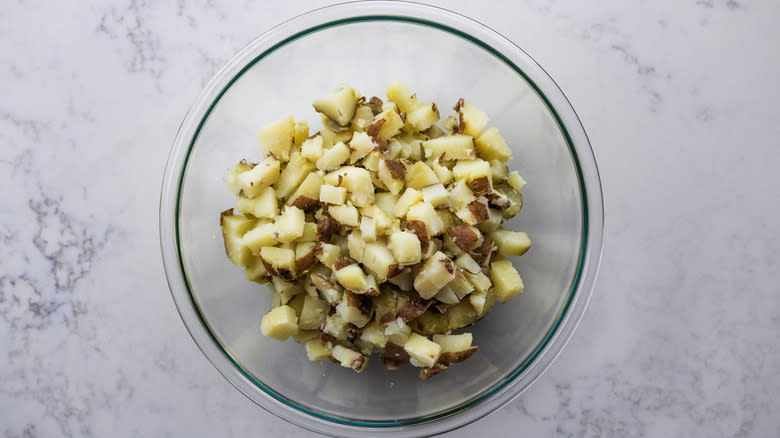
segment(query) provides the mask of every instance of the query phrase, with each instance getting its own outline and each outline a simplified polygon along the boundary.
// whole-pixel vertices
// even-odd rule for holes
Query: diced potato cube
[[[471,103],[460,98],[454,109],[459,115],[461,124],[466,126],[464,128],[464,133],[475,137],[479,135],[479,134],[490,119],[485,113],[471,104]]]
[[[493,285],[490,279],[482,271],[476,274],[472,274],[468,272],[464,271],[463,274],[475,288],[479,292],[484,293],[488,291]]]
[[[318,240],[317,231],[317,224],[313,222],[307,222],[304,224],[304,228],[302,236],[297,240],[300,242],[313,242]]]
[[[334,264],[341,256],[341,249],[339,246],[323,242],[320,242],[320,250],[317,256],[318,260],[327,267],[332,269]]]
[[[507,180],[509,173],[508,168],[506,164],[498,160],[491,160],[490,163],[491,168],[492,180],[495,184],[500,183]]]
[[[378,243],[370,243],[365,245],[365,249],[363,253],[363,258],[362,263],[375,274],[380,281],[386,281],[391,266],[397,263],[392,254],[385,244],[377,242]]]
[[[449,364],[461,362],[471,356],[479,347],[472,347],[473,338],[471,333],[465,333],[458,335],[447,335],[437,334],[433,335],[433,341],[441,346],[441,354],[438,363]]]
[[[254,227],[255,222],[247,217],[233,214],[231,209],[221,215],[220,219],[226,254],[232,263],[239,266],[246,266],[252,260],[252,253],[249,247],[247,247],[243,240],[243,236]]]
[[[330,281],[327,277],[320,273],[311,273],[310,278],[312,283],[318,292],[320,297],[333,306],[337,305],[341,300],[342,292],[340,287],[334,283]]]
[[[278,242],[274,237],[274,223],[270,222],[266,222],[264,223],[259,223],[250,230],[244,234],[242,240],[244,245],[250,249],[254,254],[258,254],[262,247],[273,246]]]
[[[490,271],[492,280],[495,287],[496,299],[502,303],[523,291],[523,282],[519,275],[508,259],[494,261],[490,265]]]
[[[413,332],[404,345],[404,350],[410,355],[410,362],[413,366],[422,367],[433,367],[438,360],[441,353],[441,346],[425,337]]]
[[[337,345],[333,348],[332,355],[333,359],[339,362],[341,366],[354,369],[357,372],[361,372],[365,367],[367,362],[367,358],[355,349],[348,348],[341,345]]]
[[[347,193],[347,189],[343,187],[338,187],[327,184],[320,186],[320,190],[319,201],[335,205],[341,205],[345,202]]]
[[[494,240],[495,240],[498,247],[498,254],[502,256],[522,256],[531,246],[531,241],[526,232],[515,232],[501,228],[488,234]]]
[[[453,179],[452,171],[447,167],[439,163],[438,159],[434,159],[427,162],[429,166],[434,172],[441,184],[447,185],[451,183]]]
[[[291,242],[302,236],[305,220],[305,213],[299,208],[292,206],[287,206],[280,216],[275,219],[274,226],[274,235],[275,239],[281,242]]]
[[[489,180],[492,176],[490,165],[487,161],[478,159],[474,160],[458,160],[452,171],[455,179],[459,180],[463,179],[469,181],[473,181],[479,178],[485,177]]]
[[[352,205],[346,204],[344,205],[333,205],[328,208],[328,212],[334,220],[344,225],[354,227],[359,226],[359,215],[357,209]]]
[[[268,280],[268,273],[264,265],[260,259],[256,257],[253,257],[251,262],[247,264],[244,270],[245,278],[249,281],[260,283],[266,283]]]
[[[441,183],[436,183],[422,188],[422,194],[424,202],[431,204],[435,208],[443,206],[447,206],[449,203],[448,193],[443,184]]]
[[[295,122],[294,131],[294,144],[299,147],[301,147],[303,143],[309,136],[309,126],[305,121]]]
[[[429,128],[438,121],[440,117],[438,109],[435,103],[428,104],[424,104],[407,113],[407,124],[409,125],[417,131],[423,131]]]
[[[299,241],[296,246],[295,252],[296,254],[296,275],[300,275],[309,270],[317,264],[317,260],[316,255],[319,251],[319,242],[303,242]]]
[[[274,157],[279,160],[285,162],[289,160],[290,156],[290,149],[293,143],[294,137],[294,128],[295,124],[292,116],[287,116],[260,129],[258,133],[261,149],[266,157]]]
[[[379,179],[392,194],[398,194],[404,188],[406,171],[405,166],[400,161],[392,160],[385,160],[383,159],[379,161],[377,175]]]
[[[421,260],[421,244],[416,234],[406,231],[400,231],[391,234],[389,238],[390,248],[393,256],[398,263],[405,264],[418,264]]]
[[[336,307],[336,312],[341,315],[342,319],[346,322],[354,325],[359,328],[364,327],[368,322],[373,310],[370,297],[354,293],[345,289],[342,301]]]
[[[508,183],[518,192],[520,192],[526,184],[526,181],[521,177],[517,171],[514,171],[509,174]]]
[[[471,202],[475,199],[474,195],[473,193],[464,180],[459,180],[452,184],[449,190],[449,200],[451,208],[456,211],[463,209]]]
[[[406,215],[407,220],[418,220],[424,222],[429,234],[432,236],[438,235],[444,231],[444,223],[437,213],[433,206],[427,202],[420,202],[410,207]]]
[[[392,223],[392,219],[385,212],[375,205],[371,205],[360,209],[360,214],[374,219],[374,221],[376,228],[376,232],[377,236],[384,234],[386,230],[390,227]]]
[[[455,294],[460,301],[466,296],[470,294],[474,291],[474,287],[465,277],[462,273],[458,273],[452,281],[447,285]]]
[[[366,132],[371,136],[386,141],[398,134],[403,126],[404,123],[399,114],[395,109],[388,109],[376,115],[373,122],[366,127]]]
[[[276,271],[271,273],[278,276],[291,276],[295,263],[295,252],[291,249],[275,247],[263,247],[260,251],[260,257]]]
[[[303,157],[310,161],[315,163],[322,157],[323,153],[323,139],[321,135],[316,136],[305,140],[301,146],[301,153]]]
[[[414,288],[423,299],[429,299],[434,297],[439,290],[449,283],[455,276],[455,269],[453,263],[444,253],[438,251],[427,260],[420,271],[415,278],[414,283]]]
[[[362,238],[362,235],[358,229],[350,233],[347,239],[347,248],[349,252],[349,256],[353,259],[358,261],[362,263],[365,249],[365,243]]]
[[[359,95],[354,88],[347,86],[343,86],[314,102],[313,106],[315,110],[323,114],[335,122],[342,126],[347,126],[354,116]]]
[[[362,216],[360,220],[360,229],[364,242],[370,243],[376,241],[377,237],[377,230],[376,221],[371,217],[366,216]]]
[[[363,131],[368,124],[373,120],[374,114],[370,106],[366,104],[362,104],[357,106],[356,111],[351,123],[351,128],[356,131]]]
[[[341,183],[337,185],[347,188],[351,200],[354,205],[359,207],[366,206],[373,204],[375,199],[373,182],[370,173],[365,169],[359,167],[349,166],[345,166],[338,170],[338,174],[341,178]]]
[[[373,172],[377,172],[379,169],[379,163],[381,159],[383,159],[382,153],[376,150],[370,152],[366,157],[364,157],[361,163],[363,167]]]
[[[464,334],[454,335],[437,334],[433,335],[433,341],[441,346],[441,352],[444,353],[456,352],[468,350],[471,346],[473,341],[473,337],[471,333],[462,333]]]
[[[436,125],[432,125],[431,127],[424,131],[425,134],[428,138],[433,139],[441,137],[447,135],[447,133],[440,128],[440,127]]]
[[[300,328],[306,330],[319,330],[324,322],[330,310],[330,305],[322,299],[305,295],[304,301],[298,323]]]
[[[404,345],[407,341],[412,332],[411,328],[399,317],[389,322],[385,327],[384,333],[386,338],[386,341],[397,345]]]
[[[488,208],[488,218],[486,221],[482,222],[477,225],[480,230],[487,233],[494,231],[500,226],[503,221],[503,217],[502,213],[498,210],[493,208]]]
[[[505,162],[511,158],[511,151],[510,149],[496,127],[491,127],[476,137],[475,143],[477,151],[481,158],[488,160],[498,160],[502,162]]]
[[[472,274],[476,274],[481,271],[481,267],[469,254],[465,253],[457,257],[455,264],[462,269]]]
[[[385,348],[387,341],[387,339],[384,333],[384,328],[379,325],[375,320],[365,327],[361,333],[360,339],[373,345],[380,348]]]
[[[281,198],[285,198],[291,194],[301,183],[304,179],[313,169],[312,164],[302,156],[300,152],[296,152],[291,155],[289,162],[282,172],[274,185],[277,197]]]
[[[337,169],[340,165],[344,163],[349,159],[351,152],[349,148],[343,142],[339,142],[324,152],[320,159],[316,163],[316,167],[321,170],[332,170]]]
[[[302,205],[306,205],[310,202],[315,202],[319,197],[320,189],[324,182],[322,175],[314,172],[308,174],[298,188],[289,197],[287,203],[295,206],[303,209]],[[298,204],[301,202],[300,197],[308,198],[306,203]]]
[[[229,190],[236,196],[240,195],[242,189],[240,188],[238,177],[243,173],[248,171],[252,169],[253,163],[251,166],[246,160],[242,160],[227,172],[225,180],[228,185]]]
[[[352,138],[352,132],[348,129],[338,132],[328,129],[330,124],[331,125],[335,123],[323,116],[323,129],[319,132],[323,139],[323,151],[331,148],[339,142],[346,143]]]
[[[405,181],[407,186],[416,189],[421,189],[424,187],[440,182],[435,172],[422,161],[419,161],[406,170]]]
[[[440,289],[438,293],[433,298],[443,303],[452,305],[457,304],[460,300],[453,290],[448,285]]]
[[[325,322],[322,327],[322,332],[332,336],[339,340],[347,340],[347,333],[348,323],[345,322],[338,313],[333,313],[327,317]]]
[[[362,291],[376,286],[374,282],[363,271],[357,264],[352,264],[335,271],[334,274],[336,279],[344,288],[358,291]]]
[[[408,114],[414,110],[419,104],[417,100],[416,95],[412,94],[404,84],[397,80],[395,80],[389,84],[386,90],[386,94],[389,100],[395,103],[401,111]]]
[[[321,339],[312,339],[314,340],[307,341],[304,346],[307,356],[310,361],[315,361],[322,360],[326,359],[330,357],[332,353],[332,349],[325,345],[323,343]]]
[[[470,303],[473,307],[476,312],[481,315],[485,312],[487,293],[485,292],[476,292],[469,295],[468,298]]]
[[[293,308],[287,305],[283,305],[273,309],[263,316],[261,323],[261,330],[264,335],[278,340],[283,341],[295,334],[298,330],[297,317]]]
[[[267,187],[276,182],[280,174],[280,162],[272,157],[269,157],[256,165],[252,169],[242,173],[237,177],[239,186],[243,195],[249,198],[253,198],[263,191]]]
[[[239,211],[246,214],[250,214],[258,218],[273,219],[278,213],[278,202],[273,188],[267,187],[257,196],[251,199],[240,197],[237,201],[236,206]]]
[[[422,193],[415,189],[411,188],[407,188],[401,197],[397,199],[397,201],[392,208],[392,214],[396,217],[400,218],[405,217],[410,207],[422,200]]]
[[[441,121],[441,126],[448,131],[453,132],[457,126],[459,128],[459,119],[457,113],[451,113],[448,117]]]
[[[398,201],[399,195],[388,192],[380,192],[375,194],[375,205],[384,212],[388,215],[393,215],[393,209]]]
[[[368,155],[375,147],[373,140],[364,132],[354,132],[351,140],[348,145],[351,151],[349,162],[354,163]]]
[[[423,150],[424,148],[426,158],[438,158],[442,157],[444,160],[463,159],[474,159],[476,156],[474,150],[474,138],[469,135],[455,134],[453,135],[447,135],[422,142]]]

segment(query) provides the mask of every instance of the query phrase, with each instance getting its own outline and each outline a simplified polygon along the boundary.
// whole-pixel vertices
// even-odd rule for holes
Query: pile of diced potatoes
[[[274,307],[261,320],[263,334],[282,341],[291,337],[303,345],[310,360],[328,359],[360,372],[373,352],[379,354],[386,369],[398,369],[406,362],[421,368],[420,377],[425,379],[471,356],[477,349],[470,333],[451,334],[483,317],[497,301],[503,302],[523,291],[523,282],[507,257],[523,255],[532,245],[527,233],[506,230],[502,223],[516,215],[522,207],[523,178],[505,166],[512,152],[496,127],[486,128],[489,116],[462,98],[443,121],[436,103],[423,103],[399,81],[389,84],[386,103],[378,97],[366,98],[350,86],[341,87],[312,104],[322,119],[322,129],[310,135],[309,126],[288,116],[259,130],[259,140],[265,159],[257,164],[243,160],[228,172],[226,181],[237,198],[236,207],[220,214],[226,252],[232,263],[243,267],[247,280],[271,285]]]

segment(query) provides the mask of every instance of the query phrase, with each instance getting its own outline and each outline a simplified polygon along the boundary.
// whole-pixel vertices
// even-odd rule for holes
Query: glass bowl
[[[182,122],[166,167],[160,202],[160,234],[164,264],[171,293],[183,321],[199,348],[226,379],[255,403],[282,418],[310,430],[337,436],[392,435],[399,436],[432,435],[459,427],[491,413],[526,390],[554,360],[572,334],[585,309],[594,284],[601,252],[603,211],[599,174],[585,131],[566,97],[540,66],[509,40],[469,18],[438,8],[411,3],[374,1],[341,4],[316,10],[290,20],[266,32],[233,57],[207,85]],[[507,227],[528,232],[534,241],[532,249],[514,262],[526,285],[523,294],[498,306],[470,329],[480,350],[468,360],[424,382],[410,365],[403,371],[385,372],[375,356],[361,374],[325,361],[309,362],[301,345],[264,338],[259,329],[260,318],[271,307],[271,295],[264,286],[247,282],[240,268],[231,265],[225,256],[218,220],[219,212],[235,205],[223,179],[226,171],[240,159],[260,160],[256,129],[289,113],[315,127],[320,125],[310,102],[340,85],[348,83],[367,95],[383,96],[386,85],[399,78],[423,100],[449,106],[464,96],[492,117],[491,126],[497,126],[514,150],[510,165],[529,182],[524,191],[525,208]]]

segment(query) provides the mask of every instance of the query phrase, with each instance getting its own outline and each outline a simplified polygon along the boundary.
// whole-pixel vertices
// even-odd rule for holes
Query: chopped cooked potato
[[[300,152],[296,152],[291,156],[288,164],[282,171],[278,179],[274,185],[277,197],[280,198],[285,198],[297,188],[308,174],[314,169],[311,163],[302,156]]]
[[[323,360],[328,358],[331,356],[333,349],[325,345],[324,344],[321,339],[312,339],[314,340],[307,341],[304,345],[305,350],[308,358],[311,361]]]
[[[274,157],[279,160],[285,162],[289,160],[290,156],[290,149],[293,143],[295,126],[294,120],[292,116],[287,116],[259,130],[258,133],[261,148],[266,157]]]
[[[291,242],[302,236],[305,222],[305,215],[302,209],[292,206],[288,206],[274,222],[274,238],[281,242]]]
[[[415,366],[420,367],[433,367],[438,360],[441,353],[441,346],[425,337],[413,332],[404,345],[404,349],[410,356],[410,363]]]
[[[287,116],[257,131],[265,160],[255,164],[243,159],[228,170],[225,180],[230,191],[237,197],[235,214],[232,209],[219,215],[228,260],[243,268],[246,280],[268,284],[273,293],[271,310],[261,320],[262,333],[281,341],[290,337],[304,346],[309,360],[329,359],[360,373],[372,353],[381,353],[385,369],[398,369],[407,362],[420,369],[419,376],[425,380],[472,356],[477,350],[470,333],[450,334],[472,324],[485,315],[497,301],[504,302],[521,292],[524,285],[516,269],[505,257],[522,255],[532,246],[528,234],[505,229],[505,223],[522,209],[525,180],[506,166],[513,150],[485,113],[463,98],[457,101],[453,114],[442,121],[436,103],[422,103],[402,82],[395,81],[386,88],[387,100],[362,96],[353,87],[343,86],[313,103],[323,126],[311,136],[308,123]]]
[[[337,187],[327,184],[320,186],[319,200],[326,203],[336,205],[342,205],[346,200],[347,192],[346,188],[342,187]]]
[[[420,240],[414,233],[406,231],[400,231],[392,234],[389,239],[389,246],[394,258],[398,263],[405,264],[416,264],[420,262],[422,256]]]
[[[254,221],[244,216],[233,214],[233,210],[231,209],[222,213],[220,219],[226,253],[231,262],[239,266],[246,266],[250,261],[252,254],[250,247],[242,240],[244,236],[254,225]]]
[[[502,256],[520,256],[527,252],[531,245],[531,241],[526,232],[515,232],[501,228],[490,233],[489,236],[494,240],[495,240],[498,247],[498,254]]]
[[[250,170],[243,172],[237,177],[240,190],[242,194],[249,198],[252,198],[259,194],[264,189],[277,181],[280,174],[280,161],[270,156],[256,165]]]
[[[503,302],[523,291],[523,283],[521,278],[509,260],[497,260],[490,264],[491,270],[491,276],[495,289],[497,301]]]
[[[501,162],[507,162],[511,157],[511,151],[496,127],[492,127],[478,135],[475,141],[477,151],[481,157],[486,160],[498,160]]]
[[[425,151],[425,158],[450,160],[455,159],[472,159],[476,158],[474,150],[475,146],[473,137],[469,135],[455,134],[440,137],[423,142],[422,146]]]
[[[314,109],[340,125],[345,126],[350,123],[355,113],[358,97],[358,93],[352,87],[344,86],[318,100],[313,105]]]
[[[340,165],[346,162],[350,158],[351,152],[349,148],[344,143],[340,141],[323,153],[316,163],[316,167],[321,170],[331,170],[338,169]]]
[[[291,306],[283,305],[273,309],[263,316],[261,323],[261,330],[264,335],[282,341],[297,333],[298,329],[297,319],[295,311]]]
[[[238,211],[242,213],[251,215],[257,218],[273,219],[278,213],[278,202],[273,188],[267,187],[257,196],[251,199],[239,197],[236,204]]]
[[[414,288],[423,299],[429,299],[434,297],[438,291],[454,278],[454,266],[451,260],[442,252],[437,252],[427,260],[420,271],[415,278],[414,283]]]
[[[422,193],[414,188],[407,188],[405,192],[401,196],[392,207],[392,214],[396,217],[400,218],[404,217],[407,213],[410,207],[422,200]]]

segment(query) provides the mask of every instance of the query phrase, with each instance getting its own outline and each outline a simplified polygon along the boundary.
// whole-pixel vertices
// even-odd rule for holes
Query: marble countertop
[[[592,141],[603,178],[606,219],[602,270],[587,313],[564,352],[531,391],[494,414],[447,436],[464,437],[483,432],[508,436],[665,437],[780,437],[780,192],[776,182],[780,159],[780,59],[778,55],[780,4],[776,0],[596,1],[587,2],[539,0],[478,2],[432,1],[488,24],[520,45],[549,71],[574,104]],[[198,92],[219,66],[255,36],[284,19],[329,2],[316,1],[177,1],[114,0],[73,2],[7,1],[0,16],[0,253],[0,434],[5,437],[192,436],[310,436],[307,432],[267,414],[231,387],[202,356],[180,321],[165,283],[157,230],[157,207],[164,164],[179,123]]]

